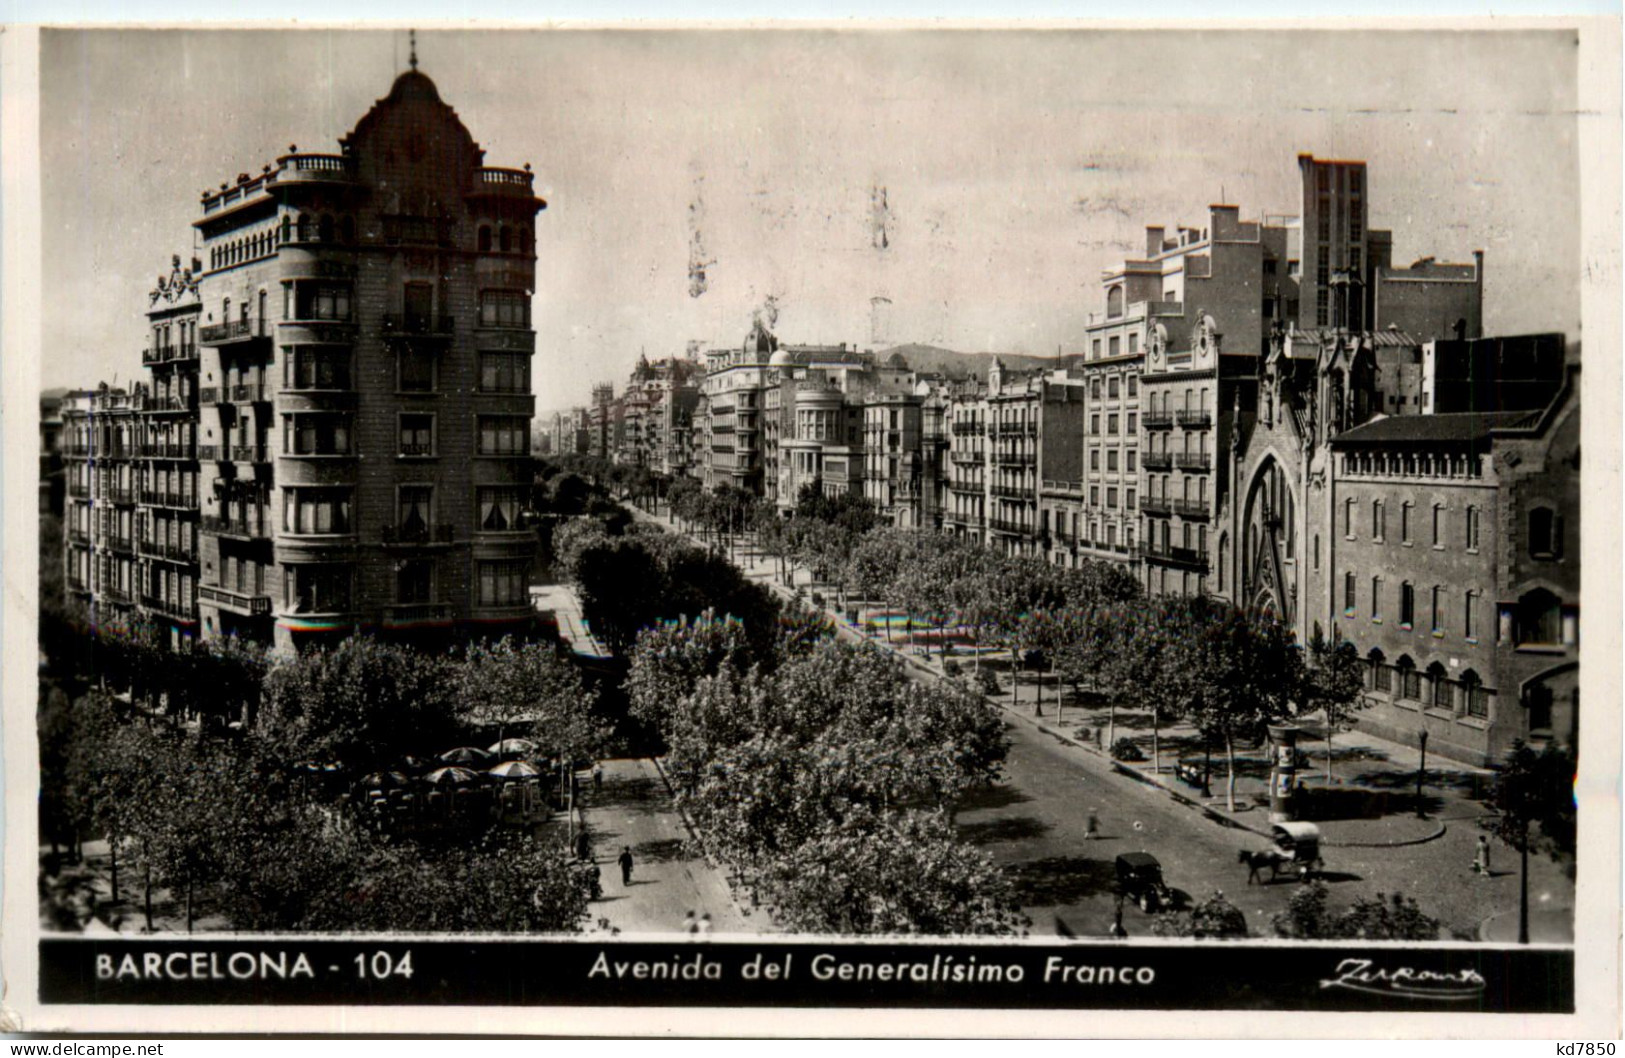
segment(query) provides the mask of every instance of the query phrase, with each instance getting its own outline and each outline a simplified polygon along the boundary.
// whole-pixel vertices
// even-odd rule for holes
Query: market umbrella
[[[489,753],[507,759],[513,759],[531,755],[536,751],[537,747],[536,743],[526,739],[514,737],[504,739],[490,746]]]
[[[452,749],[440,755],[438,759],[444,764],[465,766],[474,765],[485,766],[493,758],[489,752],[473,747],[464,746]]]
[[[358,780],[358,785],[373,788],[393,788],[404,787],[409,781],[408,777],[399,771],[377,771]]]
[[[408,754],[401,757],[397,764],[398,769],[411,773],[422,773],[432,769],[433,762],[413,755]]]
[[[424,781],[433,785],[465,785],[478,782],[479,774],[464,767],[449,766],[435,770],[424,777]]]
[[[531,778],[538,777],[542,772],[532,764],[524,761],[508,761],[487,770],[487,774],[506,780]]]

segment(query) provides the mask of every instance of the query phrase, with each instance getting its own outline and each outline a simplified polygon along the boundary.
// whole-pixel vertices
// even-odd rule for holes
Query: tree
[[[643,630],[631,654],[629,671],[624,684],[630,703],[631,716],[665,734],[671,729],[672,713],[694,690],[701,680],[715,675],[725,667],[741,673],[753,663],[744,628],[737,619],[718,616],[714,611],[708,610],[689,620]]]
[[[1302,685],[1302,659],[1289,630],[1272,616],[1238,610],[1195,598],[1190,602],[1193,627],[1190,634],[1165,656],[1183,671],[1188,682],[1190,714],[1206,738],[1222,742],[1227,758],[1227,808],[1235,811],[1235,744],[1238,738],[1259,736],[1264,726],[1288,715],[1290,694]]]
[[[525,643],[507,636],[496,643],[472,644],[456,674],[458,701],[463,722],[498,728],[501,738],[521,724],[542,753],[562,760],[596,755],[608,734],[594,716],[596,694],[586,687],[578,670],[549,643]]]
[[[1099,672],[1109,691],[1109,733],[1105,744],[1114,743],[1116,704],[1119,698],[1148,711],[1153,719],[1153,768],[1160,771],[1160,724],[1165,713],[1178,716],[1189,696],[1188,674],[1178,659],[1180,645],[1190,633],[1188,602],[1181,596],[1155,599],[1143,599],[1118,611],[1096,611],[1090,624],[1090,635],[1100,659]]]
[[[1340,628],[1328,640],[1317,623],[1310,641],[1308,662],[1303,671],[1303,685],[1299,693],[1300,710],[1305,712],[1322,711],[1326,727],[1326,778],[1330,783],[1333,766],[1333,738],[1336,732],[1352,726],[1354,714],[1370,704],[1364,693],[1365,665],[1353,644],[1343,637]]]
[[[444,744],[458,734],[456,686],[445,659],[364,636],[351,636],[334,647],[280,660],[267,677],[265,706],[258,727],[268,749],[281,761],[340,762],[359,772],[389,765],[406,753],[421,753],[424,747]]]
[[[763,872],[759,889],[780,924],[789,930],[852,935],[1023,936],[1031,922],[1021,914],[1010,879],[982,852],[958,840],[944,812],[910,812],[882,820],[860,816],[823,828],[808,841],[791,850]]]
[[[1216,891],[1207,899],[1195,905],[1191,909],[1160,914],[1152,921],[1151,930],[1156,936],[1228,939],[1244,939],[1250,935],[1244,912],[1226,899],[1222,892]]]
[[[1361,898],[1347,911],[1338,918],[1334,926],[1334,935],[1336,939],[1434,941],[1439,938],[1440,921],[1422,913],[1413,899],[1395,893],[1391,897],[1379,892],[1374,898]]]
[[[1575,839],[1574,760],[1563,746],[1550,745],[1539,753],[1520,740],[1514,742],[1499,769],[1489,803],[1498,812],[1493,833],[1520,853],[1519,944],[1529,943],[1528,882],[1528,859],[1531,849],[1546,851],[1554,859],[1573,853]]]

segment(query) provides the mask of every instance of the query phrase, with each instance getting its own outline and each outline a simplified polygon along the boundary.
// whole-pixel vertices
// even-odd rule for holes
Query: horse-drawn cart
[[[1320,853],[1321,834],[1317,826],[1303,822],[1285,822],[1273,825],[1271,835],[1273,844],[1266,849],[1240,851],[1238,862],[1249,866],[1248,884],[1261,883],[1264,869],[1270,872],[1269,881],[1273,882],[1282,873],[1295,874],[1300,881],[1308,882],[1325,865]]]

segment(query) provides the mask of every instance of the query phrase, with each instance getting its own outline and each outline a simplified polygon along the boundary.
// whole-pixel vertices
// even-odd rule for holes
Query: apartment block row
[[[234,636],[294,648],[369,628],[404,634],[516,627],[529,620],[528,579],[536,542],[519,517],[528,500],[532,417],[530,300],[535,287],[535,216],[542,208],[529,169],[495,168],[415,61],[330,154],[290,148],[273,162],[201,193],[189,268],[176,256],[149,296],[147,340],[139,356],[148,377],[125,390],[108,386],[70,394],[62,406],[67,580],[101,626],[149,617],[178,639]]]

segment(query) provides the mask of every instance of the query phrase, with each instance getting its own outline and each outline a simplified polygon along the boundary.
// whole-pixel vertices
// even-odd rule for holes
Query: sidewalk
[[[655,764],[646,758],[605,760],[603,792],[584,791],[584,817],[605,895],[589,907],[592,917],[623,935],[681,933],[686,912],[710,915],[714,934],[755,934],[772,929],[767,913],[746,914],[735,904],[723,873],[702,860],[686,858],[684,844],[690,835]],[[631,884],[623,885],[617,860],[624,847],[630,847],[634,861]]]
[[[594,638],[581,613],[579,601],[571,588],[563,583],[529,587],[530,604],[535,611],[553,614],[558,624],[560,636],[575,654],[600,658],[608,657],[611,653]]]

